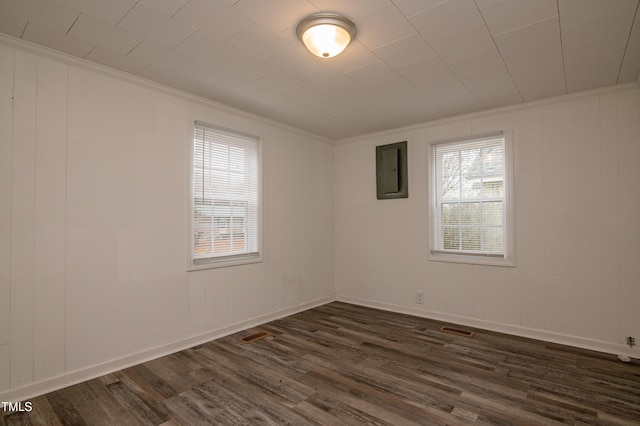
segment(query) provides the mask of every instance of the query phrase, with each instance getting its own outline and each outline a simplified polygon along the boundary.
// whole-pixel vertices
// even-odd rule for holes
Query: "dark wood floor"
[[[619,362],[615,356],[479,330],[470,338],[443,333],[439,322],[336,302],[168,356],[32,399],[33,411],[0,414],[0,424],[70,424],[107,425],[245,424],[292,425],[321,424],[335,425],[354,424],[398,425],[423,424],[640,424],[640,366],[637,361],[629,364]],[[258,331],[268,331],[274,336],[249,344],[240,343],[238,339]]]

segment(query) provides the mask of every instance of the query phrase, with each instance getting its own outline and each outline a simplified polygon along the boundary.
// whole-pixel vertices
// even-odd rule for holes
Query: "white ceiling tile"
[[[256,93],[261,92],[267,88],[254,82],[249,81],[240,77],[235,76],[231,76],[231,77],[217,84],[216,83],[216,87],[224,91],[239,95],[239,96],[248,97]]]
[[[496,43],[505,62],[524,100],[531,100],[560,95],[566,92],[564,77],[564,71],[559,23],[558,17],[556,16],[548,19],[495,37]]]
[[[133,33],[138,34],[144,37],[148,40],[170,47],[174,47],[193,33],[196,29],[157,10],[138,2],[126,15],[118,24],[118,27],[128,30]]]
[[[232,59],[222,64],[220,67],[227,72],[232,75],[240,77],[249,81],[254,81],[259,79],[276,71],[275,67],[259,58],[246,54],[245,54],[232,58]]]
[[[623,15],[632,20],[638,5],[638,0],[617,0],[613,1],[591,0],[558,0],[558,7],[562,22],[562,29],[571,29],[575,27],[580,27],[591,24],[602,20],[609,16],[616,15]]]
[[[495,36],[557,15],[558,13],[557,0],[502,0],[480,8],[480,11],[491,34]]]
[[[502,1],[503,0],[475,0],[476,4],[480,9],[488,7],[496,3],[498,3]]]
[[[413,64],[398,70],[400,74],[431,99],[438,105],[450,113],[456,113],[477,111],[482,109],[482,105],[447,66],[437,57]]]
[[[179,51],[187,55],[212,65],[217,66],[232,59],[245,54],[242,50],[231,45],[223,41],[217,40],[210,37],[198,30],[174,48]]]
[[[219,95],[220,91],[216,90],[214,86],[209,86],[200,82],[197,82],[186,78],[182,75],[163,68],[158,67],[153,65],[149,65],[142,70],[136,75],[165,85],[174,88],[203,97],[211,99],[215,96]]]
[[[638,7],[634,21],[634,24],[626,47],[622,65],[618,78],[617,83],[625,83],[633,81],[639,76],[640,64],[640,7]]]
[[[201,82],[207,85],[215,85],[231,77],[229,73],[219,68],[198,60],[194,60],[180,67],[179,74],[183,75],[192,80]]]
[[[273,118],[276,108],[286,102],[290,102],[290,99],[283,95],[278,93],[272,92],[268,90],[265,90],[252,95],[249,100],[249,103],[245,105],[242,109],[248,112],[264,117]]]
[[[398,69],[414,63],[417,63],[436,56],[436,54],[430,46],[426,43],[422,37],[417,34],[413,35],[378,48],[372,52],[393,69]]]
[[[399,77],[388,65],[383,62],[378,62],[362,67],[361,67],[347,73],[347,76],[351,78],[359,84],[366,87],[375,86],[398,79]]]
[[[366,104],[368,103],[377,101],[379,97],[370,88],[360,85],[353,81],[349,86],[337,86],[334,88],[329,88],[325,89],[328,94],[349,103],[357,102]]]
[[[347,1],[343,0],[309,0],[309,2],[322,12],[329,12],[338,13],[352,20],[356,20],[363,16],[374,12],[391,4],[391,0],[351,0]]]
[[[22,34],[26,27],[28,20],[24,18],[14,18],[13,16],[6,14],[0,14],[0,33],[6,34],[16,38],[20,38]]]
[[[413,93],[409,93],[396,97],[392,98],[394,103],[398,108],[407,121],[406,124],[413,122],[417,119],[423,122],[425,117],[434,117],[432,116],[442,117],[446,115],[447,113],[444,109],[433,101],[427,96],[419,92],[415,91]]]
[[[323,69],[329,65],[328,61],[326,61],[311,54],[301,45],[293,49],[288,53],[283,53],[279,55],[266,59],[267,63],[278,69],[285,71],[294,76],[300,78]]]
[[[55,2],[66,5],[79,11],[90,15],[113,25],[117,24],[128,11],[136,4],[136,0],[54,0]]]
[[[232,107],[240,109],[244,109],[252,104],[252,96],[242,96],[235,92],[222,91],[221,93],[214,98],[215,101]]]
[[[241,108],[247,112],[259,116],[269,118],[273,118],[274,105],[265,105],[258,103],[251,102],[251,103],[245,105]]]
[[[360,18],[355,22],[358,29],[356,37],[365,47],[373,49],[407,37],[415,33],[413,27],[393,5],[388,6],[366,15]]]
[[[401,97],[407,97],[411,95],[418,95],[421,97],[427,97],[409,82],[397,73],[397,78],[382,83],[375,86],[375,92],[379,97],[391,99]]]
[[[409,124],[405,112],[397,105],[388,101],[387,99],[377,98],[376,100],[364,103],[356,103],[348,105],[353,112],[351,113],[352,119],[349,121],[355,121],[359,127],[365,128],[370,132],[375,132],[394,127],[400,127]]]
[[[322,110],[330,109],[337,101],[336,97],[326,92],[326,91],[308,84],[295,89],[287,93],[286,96],[291,99],[298,101]]]
[[[304,17],[318,11],[315,7],[305,0],[271,0],[267,1],[261,0],[241,0],[233,6],[242,11],[252,19],[259,22],[266,28],[275,33],[279,33],[287,29],[296,27],[298,22]]]
[[[315,71],[304,76],[303,80],[320,89],[330,89],[338,87],[338,88],[351,85],[355,82],[344,73],[334,71],[329,68],[326,69],[320,68]]]
[[[410,17],[419,13],[420,13],[449,1],[450,0],[393,0],[393,2],[398,9],[402,12],[405,17]]]
[[[118,70],[132,74],[136,74],[149,64],[148,63],[135,57],[127,56],[110,50],[100,46],[96,46],[86,57],[87,60],[101,64]]]
[[[167,15],[172,16],[185,5],[190,1],[188,0],[137,0],[146,5],[154,8],[159,10]]]
[[[172,16],[175,18],[199,29],[211,37],[223,40],[241,31],[254,21],[240,10],[235,8],[229,4],[216,1],[204,0],[189,0],[191,1]]]
[[[84,58],[91,50],[96,45],[86,41],[73,38],[63,33],[52,30],[48,27],[43,27],[30,22],[27,26],[22,36],[23,39],[44,46],[79,57]]]
[[[332,98],[349,101],[349,102],[363,100],[361,101],[371,100],[372,96],[371,89],[358,84],[346,75],[336,76],[331,75],[331,76],[325,79],[315,80],[311,84],[316,88],[323,91],[328,96]]]
[[[266,89],[260,92],[252,94],[251,99],[250,105],[257,105],[265,107],[272,107],[291,100],[287,96],[269,89]]]
[[[439,6],[414,16],[409,19],[426,41],[445,62],[455,61],[472,57],[495,48],[493,41],[475,4],[466,0],[452,0]]]
[[[87,15],[82,14],[75,22],[69,31],[68,35],[77,39],[88,41],[106,48],[117,53],[126,54],[142,41],[142,37]]]
[[[304,104],[323,112],[324,114],[328,114],[337,118],[332,124],[333,125],[339,126],[346,121],[350,121],[355,125],[357,125],[354,120],[353,109],[358,107],[358,103],[348,102],[334,97],[330,102],[321,102],[319,103],[312,99],[300,101]]]
[[[452,0],[439,6],[414,16],[410,20],[438,55],[460,80],[485,107],[494,107],[521,102],[522,99],[500,55],[479,11],[474,3],[466,0]]]
[[[306,83],[281,71],[276,71],[257,80],[255,82],[266,88],[273,91],[285,94],[293,90],[304,86]]]
[[[325,123],[331,123],[336,126],[338,119],[330,114],[321,111],[317,109],[299,102],[291,101],[274,106],[272,112],[276,115],[283,118],[283,123],[298,127],[304,122],[304,127],[317,132],[321,131],[325,128],[330,127]],[[325,131],[330,129],[324,129]]]
[[[357,41],[351,43],[342,54],[328,59],[318,58],[319,61],[327,62],[327,69],[328,69],[338,72],[346,73],[358,68],[380,62],[380,59],[376,56],[368,49]],[[306,53],[313,56],[311,53],[307,52]]]
[[[218,97],[223,93],[220,89],[215,86],[208,86],[204,88],[196,95],[198,95],[204,97],[211,100],[215,100]]]
[[[249,53],[266,59],[284,53],[290,52],[292,44],[298,41],[292,37],[289,39],[279,36],[257,21],[248,26],[241,31],[224,40],[228,43]]]
[[[567,87],[569,92],[584,90],[616,84],[631,29],[638,4],[637,0],[623,0],[602,2],[598,0],[559,0],[559,5]]]
[[[161,69],[174,70],[174,72],[179,73],[179,69],[191,61],[190,57],[173,49],[145,40],[134,48],[128,55],[129,56],[137,59],[149,64],[156,66]]]
[[[517,89],[514,82],[497,50],[493,52],[485,52],[480,56],[466,59],[450,64],[451,68],[462,82],[482,104],[485,108],[492,108],[520,103],[523,99]]]
[[[53,32],[65,34],[69,29],[80,14],[80,12],[62,4],[53,2],[49,0],[2,0],[0,3],[0,9],[4,18],[16,21],[20,23],[28,21],[40,28],[47,28]]]

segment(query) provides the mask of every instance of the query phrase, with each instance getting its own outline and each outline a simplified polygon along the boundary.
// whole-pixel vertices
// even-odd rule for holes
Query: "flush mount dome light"
[[[342,16],[331,13],[317,13],[306,17],[297,25],[297,35],[311,53],[322,58],[329,58],[340,54],[355,37],[356,33],[356,28],[354,23],[350,20]]]

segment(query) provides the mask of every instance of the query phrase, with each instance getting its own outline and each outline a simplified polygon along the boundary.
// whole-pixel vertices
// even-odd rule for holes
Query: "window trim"
[[[257,136],[222,127],[199,120],[190,119],[188,127],[187,148],[187,171],[188,175],[187,184],[187,198],[186,202],[187,210],[186,224],[187,232],[186,261],[186,271],[193,271],[250,264],[263,262],[264,233],[263,229],[264,205],[263,196],[263,144],[261,139]],[[258,245],[256,253],[232,254],[215,258],[211,258],[200,260],[195,258],[193,253],[194,247],[194,215],[195,201],[193,191],[193,184],[195,176],[194,163],[194,139],[196,125],[206,126],[214,129],[257,140],[258,169],[258,220],[257,227]]]
[[[470,264],[515,267],[515,233],[514,206],[515,202],[513,189],[514,185],[514,176],[513,172],[514,164],[512,133],[510,130],[506,130],[489,133],[442,140],[433,140],[428,143],[427,156],[427,186],[429,207],[427,212],[429,225],[428,231],[431,235],[436,228],[437,215],[436,210],[437,196],[434,183],[435,174],[438,167],[435,163],[434,149],[436,145],[455,144],[476,142],[494,137],[500,136],[504,137],[504,188],[505,216],[504,231],[506,235],[504,242],[504,255],[496,255],[485,253],[471,253],[449,252],[436,249],[434,234],[429,237],[428,257],[429,261],[437,261]]]

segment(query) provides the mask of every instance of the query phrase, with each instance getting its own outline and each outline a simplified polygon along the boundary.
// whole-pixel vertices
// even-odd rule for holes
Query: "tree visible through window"
[[[192,230],[193,234],[192,255],[192,266],[203,265],[219,266],[223,262],[244,263],[248,260],[259,258],[260,236],[260,166],[259,141],[254,138],[214,128],[197,122],[195,127],[192,156],[193,160],[192,181]]]
[[[508,245],[507,233],[508,229],[507,182],[505,144],[505,137],[501,134],[450,142],[434,143],[431,148],[432,166],[432,184],[431,188],[432,210],[432,254],[478,255],[502,258],[506,257]]]

